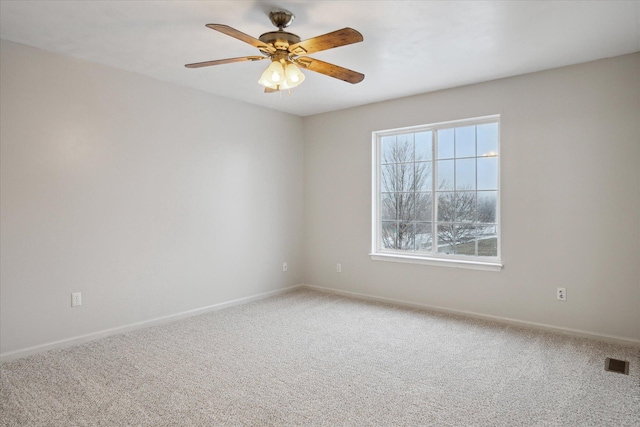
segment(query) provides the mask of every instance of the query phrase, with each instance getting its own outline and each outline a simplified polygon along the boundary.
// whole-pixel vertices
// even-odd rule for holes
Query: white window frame
[[[372,132],[372,249],[370,254],[371,260],[410,263],[493,271],[500,271],[503,266],[501,259],[501,226],[500,207],[501,191],[500,178],[501,174],[500,157],[500,115],[489,115],[480,117],[415,126],[377,131]],[[484,124],[494,122],[498,124],[497,158],[498,164],[497,176],[498,180],[496,215],[497,231],[497,257],[489,257],[442,254],[436,251],[431,253],[384,249],[381,243],[381,226],[382,228],[380,201],[381,197],[381,137],[400,134],[433,131],[434,138],[433,144],[437,146],[437,130],[465,126]],[[437,160],[434,155],[432,159],[432,174],[435,183],[437,173]],[[433,204],[432,230],[434,234],[437,225],[435,204],[435,200]],[[437,194],[433,185],[433,194]]]

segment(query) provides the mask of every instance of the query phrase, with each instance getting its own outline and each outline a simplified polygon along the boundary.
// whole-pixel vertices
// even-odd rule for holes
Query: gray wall
[[[305,282],[311,285],[454,310],[536,323],[640,342],[640,53],[616,58],[406,98],[305,118]],[[490,272],[370,260],[371,222],[371,131],[501,113],[501,198],[503,271]],[[556,302],[556,287],[567,287],[567,302]],[[342,273],[336,273],[336,263],[342,263]]]
[[[12,352],[288,287],[302,282],[303,162],[302,119],[144,77],[3,41],[0,46],[1,206],[0,354]],[[71,292],[82,292],[83,306],[70,308]],[[284,260],[289,262],[289,272],[281,272]]]

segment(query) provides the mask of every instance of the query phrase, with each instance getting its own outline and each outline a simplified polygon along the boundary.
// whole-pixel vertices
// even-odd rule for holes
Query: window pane
[[[402,163],[396,165],[395,174],[394,178],[396,191],[414,191],[415,187],[414,163]]]
[[[446,254],[475,255],[476,248],[475,244],[476,234],[475,227],[470,225],[438,224],[438,252]]]
[[[475,256],[476,256],[476,242],[475,240],[470,242],[456,245],[455,250],[456,255]]]
[[[477,159],[478,177],[478,190],[497,190],[498,186],[498,157],[485,157]]]
[[[396,245],[397,223],[395,222],[387,222],[383,221],[381,228],[381,244],[384,249],[396,249]]]
[[[398,162],[414,162],[414,151],[413,134],[402,134],[397,136]]]
[[[477,207],[478,215],[478,223],[496,223],[497,199],[497,191],[482,191],[478,193],[478,203]]]
[[[396,143],[395,145],[396,137],[394,136],[385,136],[381,138],[381,157],[382,163],[393,163],[395,149]]]
[[[456,192],[455,199],[455,222],[475,222],[476,202],[476,196],[475,192],[471,191],[464,192]]]
[[[456,167],[455,169],[456,181],[456,190],[475,190],[476,184],[476,161],[475,157],[470,159],[455,160]]]
[[[468,224],[464,224],[460,225],[455,225],[455,253],[462,255],[468,255],[475,256],[476,252],[476,230],[474,225]]]
[[[416,191],[425,190],[432,190],[432,162],[416,162],[415,165],[415,187]]]
[[[420,251],[425,251],[430,252],[432,248],[432,223],[416,223],[415,227],[415,250]]]
[[[493,257],[497,256],[497,226],[478,226],[478,256],[486,256]]]
[[[477,125],[477,142],[478,156],[488,156],[497,155],[498,149],[498,123],[488,123],[488,124]]]
[[[415,229],[413,223],[400,222],[398,225],[397,238],[397,249],[408,250],[414,250],[415,244]]]
[[[396,178],[395,165],[381,165],[381,173],[380,184],[382,192],[392,192],[396,190]]]
[[[396,213],[396,203],[395,198],[393,193],[382,193],[381,204],[381,220],[397,220]]]
[[[403,221],[415,221],[415,193],[406,193],[395,193],[397,210],[398,220]]]
[[[464,157],[473,157],[476,155],[475,136],[475,126],[468,126],[464,127],[459,127],[455,129],[455,155],[457,158]]]
[[[437,227],[438,249],[438,253],[451,254],[455,254],[455,228],[453,224],[439,224]]]
[[[428,132],[415,133],[415,161],[428,160],[432,160],[432,132],[428,130]]]
[[[417,221],[432,221],[432,192],[425,192],[423,193],[415,193],[416,217]]]
[[[438,172],[438,190],[454,190],[454,160],[441,160],[437,162]]]
[[[396,163],[400,163],[413,162],[413,134],[409,134],[407,135],[398,135],[398,141],[396,144],[396,150],[394,155],[394,159]]]
[[[438,159],[450,158],[454,158],[454,129],[450,128],[451,129],[443,129],[437,131],[438,139],[438,147],[437,145],[438,153]]]
[[[437,210],[438,213],[437,218],[438,221],[447,222],[451,222],[455,221],[455,192],[439,192],[437,202],[438,203]]]

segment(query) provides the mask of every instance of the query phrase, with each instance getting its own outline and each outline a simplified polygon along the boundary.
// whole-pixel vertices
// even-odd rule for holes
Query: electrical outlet
[[[71,294],[72,299],[71,304],[72,307],[79,306],[81,306],[82,305],[81,294],[80,292],[76,292]]]
[[[567,297],[566,292],[566,288],[557,288],[557,300],[562,301],[566,301]]]
[[[282,267],[282,271],[284,272],[288,271],[288,267],[287,262],[283,262]]]
[[[337,273],[341,273],[342,269],[341,270],[341,265],[342,264],[338,263],[336,265],[336,271]]]

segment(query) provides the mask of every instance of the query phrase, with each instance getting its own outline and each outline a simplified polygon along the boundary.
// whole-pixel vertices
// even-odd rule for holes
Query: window
[[[499,199],[499,115],[479,118],[383,131],[373,133],[373,226],[372,259],[390,260],[497,270],[501,269],[500,254]]]

